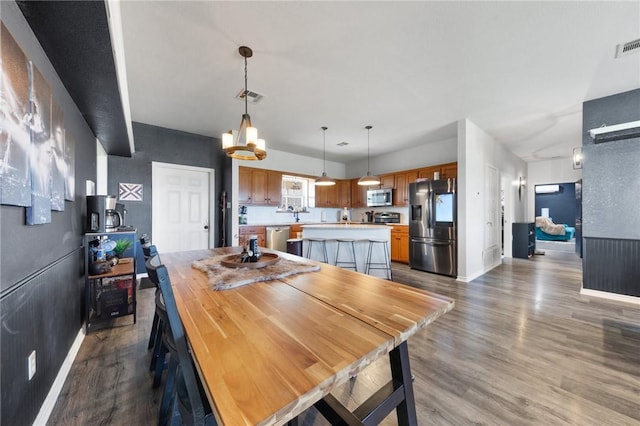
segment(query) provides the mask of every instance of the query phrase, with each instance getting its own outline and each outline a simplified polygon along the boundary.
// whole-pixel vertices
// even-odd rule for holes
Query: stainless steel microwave
[[[393,204],[392,189],[371,189],[367,191],[367,207],[390,206]]]

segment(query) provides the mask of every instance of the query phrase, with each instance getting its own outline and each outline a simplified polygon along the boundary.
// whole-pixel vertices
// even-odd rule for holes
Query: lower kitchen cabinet
[[[302,233],[302,226],[304,225],[298,224],[289,224],[290,232],[289,238],[292,239],[298,238],[298,232]]]
[[[391,233],[391,260],[403,263],[409,263],[409,240],[408,225],[395,225],[394,223]]]
[[[239,231],[239,244],[241,247],[247,245],[249,241],[250,236],[256,235],[258,240],[258,246],[262,247],[266,247],[266,230],[265,226],[240,226]]]

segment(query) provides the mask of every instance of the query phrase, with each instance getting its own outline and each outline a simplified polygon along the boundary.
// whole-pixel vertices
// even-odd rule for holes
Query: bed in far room
[[[536,237],[538,240],[557,241],[569,241],[575,236],[575,228],[564,224],[554,224],[551,219],[540,216],[539,215],[536,219]]]

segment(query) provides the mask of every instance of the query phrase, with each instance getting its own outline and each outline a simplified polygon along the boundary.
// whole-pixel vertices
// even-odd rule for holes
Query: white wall
[[[457,142],[456,138],[452,138],[436,142],[429,143],[413,148],[401,150],[380,156],[370,158],[370,172],[373,174],[383,174],[397,171],[406,170],[457,161]],[[366,174],[367,170],[367,158],[360,160],[348,163],[346,169],[348,178],[360,177]]]
[[[528,163],[527,180],[527,199],[530,201],[527,206],[526,213],[526,221],[531,222],[535,221],[535,185],[543,184],[566,183],[575,182],[582,178],[582,169],[573,169],[572,157],[556,159]]]
[[[472,122],[467,119],[458,121],[458,146],[457,150],[458,162],[458,279],[462,281],[471,281],[497,265],[484,265],[484,236],[486,219],[485,216],[485,169],[487,165],[497,168],[501,176],[522,176],[526,178],[526,163],[494,139]],[[521,201],[514,201],[516,205],[504,206],[514,212],[515,220],[524,217],[524,207],[526,203],[526,193]],[[517,193],[517,186],[512,186],[510,195],[505,200],[518,200]],[[504,227],[512,227],[510,223]]]

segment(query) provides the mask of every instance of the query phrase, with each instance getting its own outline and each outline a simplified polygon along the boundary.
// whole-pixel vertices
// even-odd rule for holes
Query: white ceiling
[[[121,6],[124,44],[132,120],[215,137],[239,124],[244,104],[235,98],[244,85],[244,62],[237,49],[245,44],[255,51],[248,63],[248,88],[265,96],[258,104],[248,104],[252,120],[269,148],[322,158],[322,126],[327,126],[327,160],[345,162],[366,157],[367,135],[364,126],[371,124],[371,156],[376,156],[394,149],[407,148],[456,136],[455,121],[467,117],[527,162],[568,156],[582,141],[582,102],[640,87],[640,53],[615,59],[615,45],[640,38],[640,2],[308,2],[153,2],[122,2]],[[345,148],[336,145],[343,141],[350,143]]]

